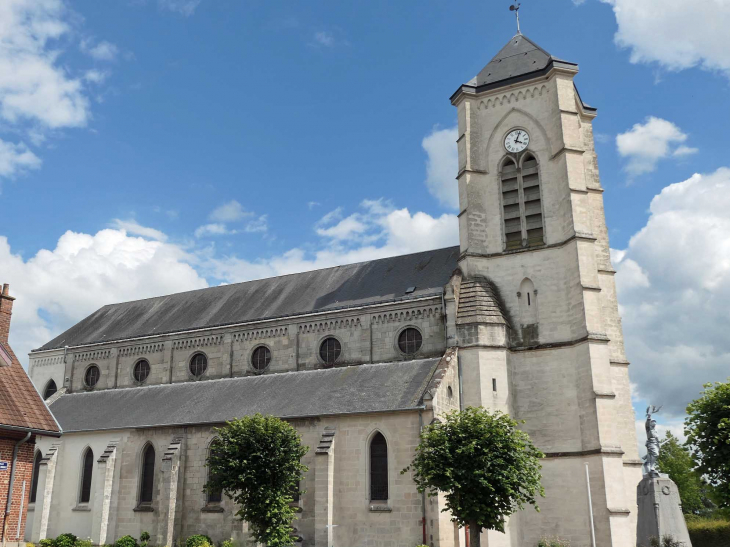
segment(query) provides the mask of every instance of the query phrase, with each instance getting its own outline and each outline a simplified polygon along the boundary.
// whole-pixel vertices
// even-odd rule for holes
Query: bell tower
[[[546,456],[542,466],[546,499],[540,501],[541,513],[525,509],[510,520],[508,534],[485,533],[486,545],[536,545],[541,536],[561,536],[577,547],[589,547],[594,533],[597,545],[620,547],[635,542],[636,516],[635,488],[641,478],[628,374],[617,302],[592,126],[597,111],[582,100],[574,83],[579,66],[555,57],[518,32],[473,79],[459,87],[450,99],[458,112],[458,170],[460,246],[460,289],[454,289],[457,312],[456,333],[463,379],[464,404],[501,410],[526,423],[523,427]],[[593,510],[589,511],[588,488]]]

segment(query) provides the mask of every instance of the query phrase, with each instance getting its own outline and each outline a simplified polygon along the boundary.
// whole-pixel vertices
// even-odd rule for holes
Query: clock
[[[508,152],[517,153],[521,152],[526,149],[529,144],[529,135],[525,130],[519,129],[513,129],[506,135],[504,142],[504,147]]]

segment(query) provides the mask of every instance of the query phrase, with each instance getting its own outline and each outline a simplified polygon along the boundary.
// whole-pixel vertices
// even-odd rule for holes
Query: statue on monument
[[[652,415],[659,412],[662,407],[656,407],[652,405],[647,408],[645,427],[647,438],[645,445],[648,453],[644,457],[644,477],[659,477],[660,475],[656,468],[657,463],[660,451],[660,443],[658,435],[656,431],[656,420],[652,419]]]

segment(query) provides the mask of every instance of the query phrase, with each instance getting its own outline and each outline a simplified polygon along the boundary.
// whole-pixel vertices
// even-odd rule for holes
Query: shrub
[[[235,544],[232,538],[230,539],[223,540],[220,544],[220,547],[235,547]]]
[[[151,537],[148,531],[143,531],[141,535],[140,534],[141,547],[147,547],[149,541]]]
[[[543,537],[539,542],[537,547],[570,547],[570,542],[567,540],[561,539],[557,537]]]
[[[137,543],[136,539],[129,535],[126,535],[116,540],[114,547],[139,547]]]
[[[705,519],[692,519],[687,521],[688,530],[692,544],[699,547],[725,547],[730,545],[730,521]]]
[[[199,535],[193,535],[189,537],[186,542],[186,547],[207,547],[215,545],[209,536],[205,535]]]
[[[74,547],[75,544],[78,538],[73,534],[69,533],[65,533],[59,535],[54,542],[54,547]]]
[[[74,547],[92,547],[92,543],[90,539],[84,539],[86,540],[78,539],[77,540],[74,545]]]
[[[39,547],[54,547],[55,540],[48,538],[45,539],[41,539],[39,543]]]

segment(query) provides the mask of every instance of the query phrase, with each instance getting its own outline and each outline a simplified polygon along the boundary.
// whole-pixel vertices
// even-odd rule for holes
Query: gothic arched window
[[[511,158],[505,160],[501,172],[503,217],[505,238],[505,249],[510,250],[544,245],[544,228],[542,214],[540,184],[537,160],[532,154],[527,153],[522,159],[520,168]]]
[[[373,437],[370,444],[370,499],[376,501],[388,501],[388,451],[386,439],[379,431]]]
[[[154,484],[155,450],[151,444],[147,444],[143,451],[142,455],[139,496],[139,504],[141,505],[145,504],[149,505],[153,502]]]
[[[57,386],[54,380],[52,378],[46,385],[43,395],[44,400],[47,400],[57,392]]]
[[[81,480],[79,500],[79,503],[89,503],[91,495],[91,491],[93,468],[94,458],[92,449],[90,447],[85,450],[82,465]]]
[[[207,492],[207,503],[220,503],[222,500],[222,490],[217,489],[213,491]],[[218,439],[214,439],[209,446],[209,456],[215,454],[219,453]],[[208,482],[215,478],[215,476],[210,470],[209,464],[208,467]]]
[[[39,474],[42,457],[42,454],[40,450],[37,450],[35,456],[34,461],[31,481],[30,498],[30,503],[35,503],[37,496]]]

